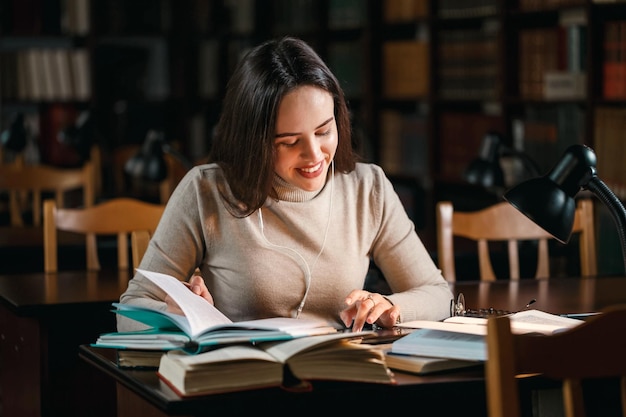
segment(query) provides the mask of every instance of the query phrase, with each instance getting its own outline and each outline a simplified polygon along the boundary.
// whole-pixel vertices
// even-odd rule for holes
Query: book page
[[[173,351],[167,353],[170,357],[180,362],[183,367],[187,369],[195,367],[200,367],[207,364],[240,361],[261,360],[265,361],[276,362],[276,358],[262,350],[250,345],[233,345],[222,348],[220,348],[206,352],[193,355],[187,354],[180,351]]]
[[[212,326],[232,323],[232,321],[211,304],[201,297],[195,294],[179,280],[171,276],[160,273],[138,269],[136,270],[162,289],[176,302],[184,313],[189,323],[190,336],[194,336],[201,333],[206,329]]]
[[[163,311],[161,313],[176,321],[180,326],[193,339],[208,331],[215,331],[222,330],[227,334],[232,333],[232,329],[239,329],[264,330],[269,332],[264,336],[276,339],[279,333],[296,337],[317,334],[333,333],[337,331],[334,327],[328,325],[326,321],[319,319],[299,319],[288,317],[276,317],[237,322],[235,323],[204,299],[195,294],[179,280],[166,274],[137,269],[140,273],[153,282],[170,295],[178,304],[185,316],[181,316]],[[204,340],[217,339],[221,335],[216,335],[204,337]],[[188,322],[188,326],[180,324],[181,321]],[[258,338],[264,338],[257,332]],[[269,331],[275,331],[271,335]]]
[[[582,323],[582,321],[553,314],[534,309],[521,311],[510,315],[509,316],[512,333],[521,333],[536,332],[545,334],[549,334],[567,329],[573,327]],[[454,316],[444,320],[445,323],[450,323],[473,326],[486,326],[487,322],[486,318]]]
[[[376,333],[372,331],[363,331],[361,332],[353,332],[337,333],[326,335],[320,335],[294,339],[286,342],[273,343],[271,344],[261,346],[265,351],[279,360],[284,363],[291,357],[309,349],[316,348],[326,343],[330,343],[337,340],[346,339],[346,340],[364,336],[371,336]]]
[[[448,318],[442,322],[440,321],[418,320],[400,323],[395,326],[400,327],[418,329],[430,329],[478,335],[486,335],[486,324],[486,319],[480,319],[485,321],[476,323],[464,322],[463,323],[448,321]]]

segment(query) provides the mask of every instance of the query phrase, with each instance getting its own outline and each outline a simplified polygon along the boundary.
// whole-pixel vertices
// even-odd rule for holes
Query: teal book
[[[198,353],[212,346],[245,342],[252,343],[287,340],[306,336],[334,333],[338,330],[322,320],[284,317],[267,318],[247,321],[233,322],[210,303],[195,294],[180,281],[168,275],[138,269],[138,271],[165,291],[181,308],[183,315],[136,305],[113,303],[115,313],[143,323],[150,327],[146,330],[127,332],[116,332],[101,334],[92,346],[123,349],[164,350],[180,349],[193,353]]]

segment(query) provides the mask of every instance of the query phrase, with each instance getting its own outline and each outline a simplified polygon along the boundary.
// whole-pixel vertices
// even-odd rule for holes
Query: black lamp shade
[[[562,243],[567,243],[570,237],[573,225],[575,209],[575,201],[546,176],[538,178],[532,179],[518,185],[506,193],[504,197],[507,201]]]
[[[93,142],[94,128],[93,122],[89,112],[87,111],[81,113],[75,124],[70,125],[64,129],[60,131],[57,138],[59,142],[69,147],[77,152],[82,160],[84,161],[89,159],[91,147]]]
[[[581,145],[574,145],[567,149],[557,164],[546,175],[523,182],[505,193],[504,198],[511,204],[562,243],[568,243],[572,230],[575,212],[575,196],[589,181],[595,174],[596,157],[594,152],[588,147]]]
[[[16,152],[20,152],[25,149],[27,142],[27,132],[24,115],[21,112],[14,115],[8,128],[0,134],[0,141],[3,148]]]
[[[128,160],[125,165],[125,172],[134,178],[141,178],[150,181],[161,181],[165,179],[167,175],[167,166],[165,161],[163,148],[165,143],[163,136],[160,132],[149,131],[146,139],[139,152]]]

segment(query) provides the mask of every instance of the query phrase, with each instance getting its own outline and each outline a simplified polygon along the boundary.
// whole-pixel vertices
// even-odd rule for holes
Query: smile
[[[299,168],[299,170],[305,173],[313,173],[317,171],[321,168],[322,162],[319,163],[315,165],[315,166],[303,168]]]

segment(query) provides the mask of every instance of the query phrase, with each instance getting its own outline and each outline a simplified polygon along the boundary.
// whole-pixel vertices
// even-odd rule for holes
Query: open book
[[[170,351],[162,356],[158,370],[158,376],[182,397],[260,388],[280,386],[301,388],[303,383],[314,380],[336,380],[391,384],[395,383],[394,375],[386,365],[383,350],[375,345],[360,343],[362,336],[374,334],[366,331],[320,335],[279,342],[270,342],[254,345],[230,345],[195,355],[190,355],[180,351]],[[294,379],[285,380],[285,374]]]
[[[286,340],[304,336],[333,333],[338,330],[322,320],[288,318],[284,317],[269,318],[237,322],[233,322],[210,303],[193,293],[179,280],[169,275],[137,269],[138,271],[165,291],[175,300],[185,315],[180,315],[135,305],[114,303],[116,313],[141,322],[150,326],[147,330],[128,332],[117,332],[102,334],[92,346],[125,349],[162,350],[182,349],[197,353],[209,346],[232,343]]]
[[[483,361],[487,360],[486,342],[485,337],[487,333],[486,318],[454,316],[441,322],[437,321],[425,321],[421,320],[402,323],[398,326],[417,329],[392,343],[391,352],[398,354],[402,354],[475,361]],[[515,334],[530,333],[537,333],[547,335],[564,331],[584,322],[581,320],[564,317],[536,310],[527,310],[509,315],[511,330]]]

